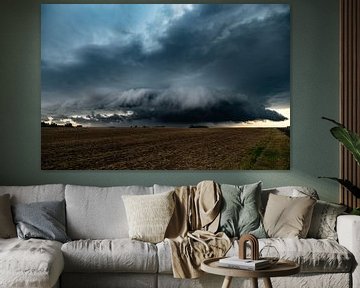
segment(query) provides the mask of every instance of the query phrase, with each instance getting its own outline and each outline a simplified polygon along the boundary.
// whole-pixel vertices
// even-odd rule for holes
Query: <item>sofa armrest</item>
[[[355,263],[352,275],[353,287],[360,287],[360,227],[360,216],[352,215],[342,215],[337,217],[337,231],[339,244],[345,247],[353,254],[355,259]]]

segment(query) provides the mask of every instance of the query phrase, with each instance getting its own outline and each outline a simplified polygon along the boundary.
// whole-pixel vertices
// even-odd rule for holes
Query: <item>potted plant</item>
[[[321,117],[337,125],[330,129],[331,134],[339,141],[350,151],[359,166],[360,164],[360,136],[354,132],[349,130],[342,124],[332,119],[325,117]],[[356,198],[360,198],[360,188],[355,185],[347,179],[343,179],[334,177],[318,177],[321,178],[327,178],[338,182],[354,195]],[[352,214],[360,215],[360,207],[353,209]]]

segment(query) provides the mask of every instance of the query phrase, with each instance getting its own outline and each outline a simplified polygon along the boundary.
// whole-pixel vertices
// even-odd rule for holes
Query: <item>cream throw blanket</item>
[[[173,274],[175,278],[196,278],[201,276],[202,272],[200,269],[201,262],[205,259],[224,256],[231,246],[231,242],[224,232],[220,232],[216,233],[219,223],[221,204],[221,191],[219,185],[212,181],[202,181],[196,187],[190,186],[184,186],[176,188],[174,193],[175,201],[175,211],[166,231],[165,236],[170,245],[172,253],[172,262]]]

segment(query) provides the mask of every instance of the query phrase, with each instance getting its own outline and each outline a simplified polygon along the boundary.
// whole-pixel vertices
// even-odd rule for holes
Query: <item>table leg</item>
[[[252,287],[254,288],[258,288],[258,279],[256,278],[251,278],[252,283]]]
[[[273,288],[270,278],[266,277],[267,278],[263,278],[265,286],[265,288]]]
[[[232,282],[232,277],[230,276],[225,276],[222,286],[222,288],[230,288],[231,280]]]

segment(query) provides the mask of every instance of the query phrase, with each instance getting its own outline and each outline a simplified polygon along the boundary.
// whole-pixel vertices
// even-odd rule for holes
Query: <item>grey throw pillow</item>
[[[13,218],[11,213],[11,209],[10,198],[9,194],[5,194],[5,195],[0,196],[0,238],[9,238],[16,237],[16,231],[15,226],[13,222]]]
[[[240,237],[241,235],[250,233],[259,238],[265,238],[266,234],[262,224],[260,213],[260,204],[261,182],[240,186],[222,184],[221,186],[222,198],[223,196],[222,207],[220,217],[219,231],[225,232],[230,237]]]
[[[347,208],[346,206],[327,202],[318,200],[315,205],[312,217],[310,228],[308,234],[308,238],[323,239],[328,239],[337,240],[336,221],[337,217],[345,212]]]
[[[20,238],[25,239],[36,238],[59,241],[64,243],[70,240],[65,231],[65,201],[49,201],[47,202],[36,202],[28,204],[17,204],[13,206],[13,213],[19,239]]]

